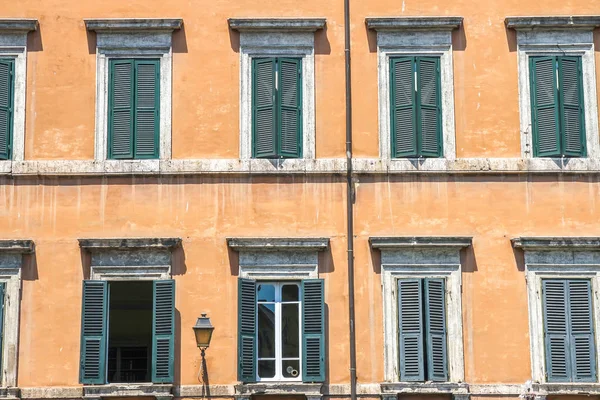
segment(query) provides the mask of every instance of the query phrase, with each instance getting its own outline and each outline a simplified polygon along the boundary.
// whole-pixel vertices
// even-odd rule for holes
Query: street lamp
[[[214,329],[207,314],[201,314],[193,328],[196,340],[197,345],[201,350],[202,359],[205,355],[205,350],[209,347],[212,335]]]

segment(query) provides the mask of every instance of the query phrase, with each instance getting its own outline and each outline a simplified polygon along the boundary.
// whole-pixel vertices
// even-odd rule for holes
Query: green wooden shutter
[[[532,114],[532,125],[534,148],[534,156],[539,157],[561,157],[560,138],[559,113],[556,66],[556,57],[531,57],[530,62]]]
[[[175,306],[175,280],[166,280],[164,281],[153,281],[153,322],[152,327],[153,331],[152,348],[152,382],[157,383],[172,383],[174,379],[174,336],[175,324],[174,320]]]
[[[115,159],[127,159],[133,157],[133,146],[134,104],[134,64],[133,60],[125,60],[115,59],[110,61],[109,100],[109,116],[108,137],[109,151],[108,158]]]
[[[566,382],[570,380],[571,371],[570,362],[568,355],[568,327],[567,298],[566,281],[562,280],[544,280],[542,289],[543,293],[544,332],[545,338],[546,366],[547,382]]]
[[[256,339],[257,335],[256,328],[257,309],[256,302],[256,282],[253,280],[240,278],[238,281],[238,380],[247,383],[256,381],[256,370],[257,348]]]
[[[569,317],[572,376],[574,382],[596,382],[596,356],[592,313],[591,282],[588,280],[568,280]]]
[[[398,301],[399,333],[400,381],[424,381],[424,366],[425,362],[424,353],[424,339],[423,318],[422,283],[420,279],[398,279]]]
[[[302,281],[302,316],[303,320],[302,325],[303,331],[302,338],[303,348],[302,377],[304,382],[325,382],[325,352],[324,283],[323,279],[308,279]]]
[[[442,130],[440,68],[440,59],[435,57],[417,57],[417,106],[418,110],[417,127],[419,147],[419,155],[426,157],[442,157]]]
[[[106,384],[107,329],[108,289],[107,281],[98,281],[86,280],[83,282],[81,348],[80,363],[80,382],[84,384]]]
[[[159,154],[159,101],[160,95],[159,90],[160,76],[159,78],[160,65],[159,60],[135,60],[135,120],[134,124],[135,128],[134,136],[135,158],[145,159],[150,158],[158,158]]]
[[[14,60],[10,59],[0,59],[0,159],[6,160],[11,158],[12,136],[13,120],[14,98]]]
[[[415,62],[413,57],[400,57],[390,59],[390,105],[392,153],[394,158],[411,157],[415,157],[418,155],[417,144],[417,129],[414,78]]]
[[[4,323],[5,301],[6,285],[4,282],[0,283],[0,349],[2,349],[4,344],[3,342],[4,332]],[[3,369],[2,366],[2,357],[0,357],[0,371],[4,370]]]
[[[290,158],[302,158],[302,112],[301,59],[282,58],[278,60],[278,76],[279,82],[277,83],[278,91],[277,101],[278,111],[278,132],[279,136],[278,145],[278,153],[281,157]]]
[[[253,62],[252,97],[252,113],[253,158],[275,158],[277,154],[276,131],[276,91],[275,84],[276,58],[255,58]]]
[[[559,57],[558,62],[559,82],[560,116],[561,128],[563,143],[563,154],[567,156],[580,157],[585,156],[586,152],[585,123],[583,100],[583,93],[582,72],[581,57]]]
[[[425,279],[425,318],[427,358],[427,380],[432,381],[448,381],[447,355],[446,307],[445,300],[445,279]]]

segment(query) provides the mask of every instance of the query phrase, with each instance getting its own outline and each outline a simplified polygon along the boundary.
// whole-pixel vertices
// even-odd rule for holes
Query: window
[[[0,59],[0,160],[6,160],[11,159],[13,122],[14,104],[14,59]]]
[[[390,92],[392,139],[392,153],[394,158],[411,157],[442,157],[441,97],[440,90],[440,67],[439,58],[433,57],[395,57],[390,60]]]
[[[448,381],[445,293],[445,279],[398,279],[399,349],[400,381]]]
[[[302,158],[302,95],[301,72],[301,58],[256,58],[252,60],[253,75],[252,96],[252,116],[253,158]]]
[[[542,284],[545,352],[547,377],[547,382],[596,382],[596,354],[593,321],[593,305],[590,279],[543,279]]]
[[[109,153],[109,159],[143,159],[159,157],[159,110],[160,74],[159,59],[111,59],[110,64],[109,91],[109,125],[108,129]]]
[[[238,377],[242,382],[267,381],[289,381],[324,382],[324,310],[323,279],[306,279],[299,282],[290,281],[274,282],[258,282],[254,280],[240,278],[238,295],[239,303],[239,347],[238,351],[239,359]]]
[[[532,119],[534,150],[534,157],[584,157],[586,153],[585,124],[582,75],[582,64],[581,57],[562,56],[530,57]]]

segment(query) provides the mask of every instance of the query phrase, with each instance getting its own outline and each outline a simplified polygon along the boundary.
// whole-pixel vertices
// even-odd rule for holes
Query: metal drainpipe
[[[354,191],[352,171],[352,121],[351,84],[350,29],[350,5],[349,0],[344,0],[345,47],[345,80],[346,114],[346,152],[347,172],[346,176],[347,184],[347,246],[348,270],[349,312],[349,330],[350,352],[350,394],[351,400],[356,400],[356,349],[355,324],[354,272],[353,211],[354,195]]]

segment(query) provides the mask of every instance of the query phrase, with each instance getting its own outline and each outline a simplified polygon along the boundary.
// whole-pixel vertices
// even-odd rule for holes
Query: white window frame
[[[525,261],[525,271],[528,299],[531,354],[532,380],[537,383],[549,383],[546,379],[546,367],[542,289],[542,280],[547,279],[587,279],[591,280],[595,343],[596,347],[596,367],[600,366],[600,351],[598,351],[600,343],[600,306],[598,302],[600,294],[600,238],[555,237],[551,238],[541,237],[520,237],[512,240],[513,246],[524,251]],[[589,383],[576,383],[580,385],[589,385]]]
[[[394,164],[399,164],[396,168],[404,168],[400,165],[419,160],[423,168],[439,166],[447,160],[454,160],[456,156],[453,68],[452,59],[452,30],[457,29],[462,23],[462,17],[410,17],[388,18],[366,18],[367,27],[377,31],[379,130],[379,148],[380,158],[390,162],[390,168],[395,169]],[[399,56],[421,56],[436,57],[440,59],[441,104],[442,110],[442,141],[443,153],[441,158],[393,158],[391,152],[390,89],[390,59]]]
[[[129,163],[146,164],[149,169],[159,169],[159,160],[167,160],[171,158],[172,146],[172,31],[182,28],[182,19],[86,19],[85,23],[88,30],[96,32],[96,87],[95,160],[115,164],[116,167]],[[121,58],[148,59],[160,59],[159,140],[159,159],[138,159],[116,160],[108,159],[108,103],[110,60]]]
[[[471,245],[471,238],[460,237],[370,237],[371,248],[381,250],[381,275],[383,298],[384,358],[384,382],[400,382],[400,370],[399,363],[397,285],[398,279],[431,278],[440,278],[445,280],[446,300],[448,383],[460,383],[464,381],[464,367],[462,321],[462,303],[460,250]]]
[[[275,361],[275,376],[272,378],[260,378],[258,370],[258,362],[262,360],[257,353],[256,382],[295,382],[302,381],[302,363],[303,359],[302,348],[302,300],[301,285],[299,281],[282,280],[284,281],[257,281],[257,285],[261,284],[266,285],[271,285],[275,286],[275,302],[262,302],[257,299],[257,332],[256,339],[258,344],[258,305],[267,303],[275,305],[275,357],[273,361]],[[282,355],[282,341],[281,332],[282,304],[294,304],[298,304],[299,310],[298,314],[299,318],[298,324],[299,330],[299,356],[298,360],[299,364],[298,376],[290,378],[283,377],[283,372],[281,368],[281,364],[284,359]],[[287,301],[283,303],[281,299],[283,285],[294,285],[298,287],[299,298],[298,301]],[[286,360],[295,360],[291,358],[286,358]]]

